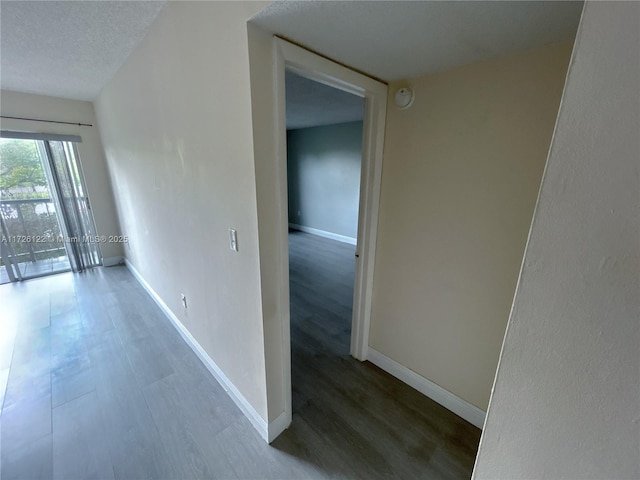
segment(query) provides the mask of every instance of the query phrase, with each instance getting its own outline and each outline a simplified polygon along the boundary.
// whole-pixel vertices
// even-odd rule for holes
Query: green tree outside
[[[47,183],[35,141],[31,141],[7,139],[0,139],[0,198],[8,199],[39,198],[47,198],[49,195],[48,191],[38,191],[38,187],[46,187]],[[21,190],[26,188],[32,191],[28,193],[17,191],[18,187]]]

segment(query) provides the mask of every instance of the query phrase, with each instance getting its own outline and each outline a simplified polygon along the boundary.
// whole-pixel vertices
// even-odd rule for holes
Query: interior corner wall
[[[640,4],[633,2],[586,2],[564,95],[503,348],[473,477],[477,479],[571,478],[579,479],[640,479],[640,357],[640,216],[640,56]]]
[[[115,192],[122,233],[130,237],[126,257],[260,417],[267,419],[265,361],[261,298],[247,29],[247,20],[265,6],[267,2],[167,2],[145,37],[122,67],[100,94],[95,103]],[[239,252],[233,252],[229,246],[229,228],[237,229]],[[181,293],[186,295],[188,308],[182,308]]]
[[[287,133],[287,157],[289,208],[289,223],[355,239],[357,236],[363,125],[362,121],[290,130]]]
[[[28,132],[78,135],[83,139],[77,146],[94,218],[97,234],[106,236],[121,235],[102,144],[92,102],[82,101],[2,90],[0,94],[0,110],[2,115],[89,124],[94,127],[28,121],[2,118],[0,124],[2,129]],[[100,248],[103,259],[115,261],[121,260],[123,253],[123,244],[113,243],[101,243]]]
[[[389,91],[370,338],[370,347],[483,411],[487,406],[528,233],[564,85],[572,44],[565,43],[505,56],[431,75],[390,84]],[[397,88],[409,85],[415,90],[415,101],[409,109],[399,110],[392,101]]]

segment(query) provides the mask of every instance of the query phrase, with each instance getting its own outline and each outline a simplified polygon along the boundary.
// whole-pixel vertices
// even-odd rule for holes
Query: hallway
[[[294,478],[461,478],[470,476],[480,431],[401,382],[368,363],[360,363],[348,356],[350,295],[345,295],[352,280],[353,247],[304,234],[292,234],[292,338],[294,415],[292,425],[270,446],[266,444],[125,267],[98,268],[78,275],[68,273],[0,287],[1,322],[0,375],[2,478]]]
[[[290,264],[293,415],[292,427],[273,444],[288,445],[300,430],[308,434],[290,447],[293,453],[319,465],[327,465],[347,478],[470,478],[481,431],[407,385],[368,362],[361,362],[349,357],[355,246],[300,232],[289,232]]]

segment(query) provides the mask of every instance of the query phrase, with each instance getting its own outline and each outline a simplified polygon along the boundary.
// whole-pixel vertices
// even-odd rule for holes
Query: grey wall
[[[289,222],[295,224],[353,238],[357,237],[362,137],[362,121],[292,130],[287,132],[288,160]]]

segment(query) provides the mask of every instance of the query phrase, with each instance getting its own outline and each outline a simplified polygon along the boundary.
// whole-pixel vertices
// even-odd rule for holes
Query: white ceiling
[[[524,1],[342,1],[276,1],[250,20],[267,31],[283,36],[358,70],[388,81],[431,73],[501,55],[567,40],[575,35],[582,8],[582,2]],[[360,98],[287,72],[287,128],[292,129],[358,120],[363,117],[363,102]]]
[[[352,67],[385,80],[404,78],[429,73],[499,55],[569,39],[574,35],[581,11],[582,2],[537,2],[503,1],[496,2],[364,1],[312,1],[274,2],[252,20],[263,28],[286,37]],[[105,84],[110,80],[142,38],[166,2],[154,1],[4,1],[0,1],[0,85],[3,89],[93,101]],[[289,77],[287,107],[291,128],[361,119],[361,101],[356,97],[304,80]]]
[[[286,72],[286,121],[287,129],[293,129],[363,120],[364,108],[364,99],[355,95],[324,85],[302,77],[290,72]]]
[[[93,100],[104,86],[114,75],[143,37],[165,3],[161,1],[2,1],[0,5],[0,85],[2,89],[84,100]]]
[[[540,1],[339,1],[275,1],[251,20],[265,30],[283,36],[342,63],[384,80],[392,80],[427,74],[505,54],[567,40],[575,35],[582,8],[582,2]]]

